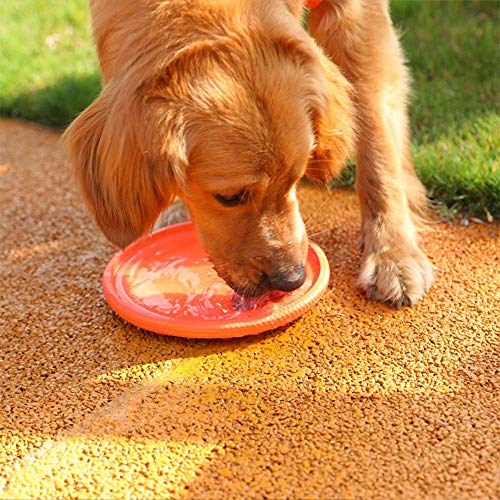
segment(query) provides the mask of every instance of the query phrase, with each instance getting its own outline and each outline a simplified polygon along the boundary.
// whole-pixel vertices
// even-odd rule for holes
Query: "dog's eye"
[[[218,194],[214,195],[217,200],[223,205],[227,207],[232,207],[242,205],[247,203],[249,196],[248,190],[244,190],[232,195],[222,195]]]

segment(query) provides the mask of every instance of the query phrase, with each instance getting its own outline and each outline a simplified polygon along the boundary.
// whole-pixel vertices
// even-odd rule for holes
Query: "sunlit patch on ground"
[[[47,254],[58,251],[64,248],[71,246],[74,243],[70,240],[57,240],[59,241],[54,241],[31,246],[30,247],[20,248],[14,249],[9,252],[8,257],[10,259],[17,259],[30,258],[36,256]]]
[[[3,498],[127,498],[134,496],[164,498],[176,496],[196,478],[199,468],[213,454],[215,447],[205,443],[184,443],[156,441],[138,438],[131,440],[122,436],[114,437],[78,436],[58,442],[49,443],[32,456],[27,458],[17,472],[11,476],[5,490],[1,493]],[[131,485],[134,485],[134,495],[131,495]]]

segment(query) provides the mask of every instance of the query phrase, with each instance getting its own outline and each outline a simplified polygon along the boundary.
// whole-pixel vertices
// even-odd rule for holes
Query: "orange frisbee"
[[[305,6],[311,9],[315,9],[317,7],[322,3],[322,0],[305,0]]]
[[[159,334],[195,338],[226,338],[257,334],[286,324],[299,317],[317,301],[328,285],[329,277],[329,264],[324,254],[318,246],[310,242],[305,266],[306,280],[302,286],[290,293],[272,292],[259,299],[242,299],[218,276],[202,246],[192,223],[184,223],[167,227],[137,240],[114,256],[107,265],[102,278],[104,294],[108,303],[117,314],[134,325]]]

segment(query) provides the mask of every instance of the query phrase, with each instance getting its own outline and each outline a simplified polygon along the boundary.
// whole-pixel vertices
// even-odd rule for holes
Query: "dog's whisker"
[[[312,238],[318,235],[332,230],[331,228],[326,228],[328,229],[325,229],[321,231],[319,231],[310,235],[309,234],[309,238]]]
[[[214,269],[218,270],[221,269],[227,268],[229,265],[229,263],[220,263],[222,264],[217,264],[213,265]]]
[[[260,216],[260,212],[256,204],[255,199],[252,195],[251,197],[253,206],[255,210],[258,215],[259,216]]]
[[[246,291],[248,299],[256,296],[259,289],[259,284],[257,283],[251,283],[249,287],[248,287]]]
[[[313,234],[319,230],[326,229],[329,227],[329,224],[326,222],[322,223],[319,223],[315,225],[312,227],[307,228],[307,233],[308,235]]]
[[[325,198],[325,199],[315,211],[307,220],[304,224],[306,228],[309,223],[318,213],[321,210],[328,200],[328,198]]]
[[[213,266],[215,270],[219,270],[223,271],[230,268],[230,263],[228,262],[224,262],[222,263],[214,264]]]
[[[323,221],[319,220],[321,221],[314,221],[313,224],[308,226],[307,229],[308,230],[314,230],[314,229],[328,224],[328,222],[327,221]]]
[[[250,288],[251,293],[250,296],[251,297],[255,296],[256,293],[258,289],[258,285],[254,283]]]

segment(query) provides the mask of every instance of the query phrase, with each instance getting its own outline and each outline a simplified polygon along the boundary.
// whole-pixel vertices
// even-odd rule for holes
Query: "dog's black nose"
[[[273,289],[285,292],[290,292],[300,287],[305,282],[305,270],[303,264],[298,264],[292,268],[289,272],[283,272],[283,271],[267,276],[266,280],[268,285]]]

